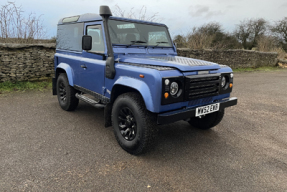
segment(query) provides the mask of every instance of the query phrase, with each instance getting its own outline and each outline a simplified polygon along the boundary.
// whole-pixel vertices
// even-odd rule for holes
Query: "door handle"
[[[86,69],[87,68],[86,65],[81,65],[81,69],[82,68]]]

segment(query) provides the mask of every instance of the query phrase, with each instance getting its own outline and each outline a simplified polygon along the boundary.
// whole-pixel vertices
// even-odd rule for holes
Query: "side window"
[[[56,48],[58,49],[74,51],[82,51],[82,42],[83,30],[84,24],[82,23],[75,23],[77,24],[72,24],[58,25],[57,34],[57,41]]]
[[[105,49],[105,47],[103,35],[102,29],[101,25],[95,25],[93,26],[88,26],[87,29],[87,35],[91,36],[92,38],[92,50],[89,52],[97,52],[104,53]]]

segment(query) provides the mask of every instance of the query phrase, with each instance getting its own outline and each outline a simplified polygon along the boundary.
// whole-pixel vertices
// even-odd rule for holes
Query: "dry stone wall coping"
[[[204,50],[193,50],[184,48],[182,49],[178,49],[178,55],[186,57],[210,61],[215,63],[227,65],[231,67],[232,68],[240,68],[253,67],[251,68],[266,66],[276,66],[278,62],[278,53],[270,52],[261,52],[249,50],[208,50],[210,49]]]
[[[2,48],[17,49],[28,48],[37,47],[41,47],[45,48],[54,49],[56,48],[56,45],[54,43],[44,44],[21,44],[5,43],[0,43],[0,49]]]

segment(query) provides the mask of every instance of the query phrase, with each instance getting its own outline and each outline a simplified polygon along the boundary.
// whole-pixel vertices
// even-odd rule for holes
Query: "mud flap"
[[[53,95],[57,95],[56,84],[56,78],[53,78],[52,81],[52,85]]]
[[[104,113],[105,127],[109,127],[112,126],[111,114],[112,112],[112,103],[109,103],[105,106]]]

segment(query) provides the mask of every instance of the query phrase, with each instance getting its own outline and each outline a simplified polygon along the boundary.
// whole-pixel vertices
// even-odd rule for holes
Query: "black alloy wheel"
[[[66,87],[64,83],[62,82],[60,82],[59,87],[59,93],[61,101],[64,103],[67,101],[67,96]]]
[[[118,117],[119,127],[121,134],[127,141],[131,141],[136,137],[137,129],[137,125],[136,120],[131,110],[127,107],[120,109],[120,111]]]
[[[123,149],[129,153],[134,155],[138,155],[144,153],[153,146],[154,140],[157,132],[156,121],[155,115],[147,110],[145,104],[141,95],[137,93],[133,92],[128,92],[130,93],[125,93],[117,97],[117,98],[113,104],[112,113],[112,123],[114,131],[115,136],[119,144]]]
[[[59,104],[63,110],[70,111],[72,111],[76,109],[78,105],[79,101],[75,96],[77,92],[73,87],[69,85],[68,79],[66,74],[64,73],[62,73],[58,76],[57,81],[57,93]]]

